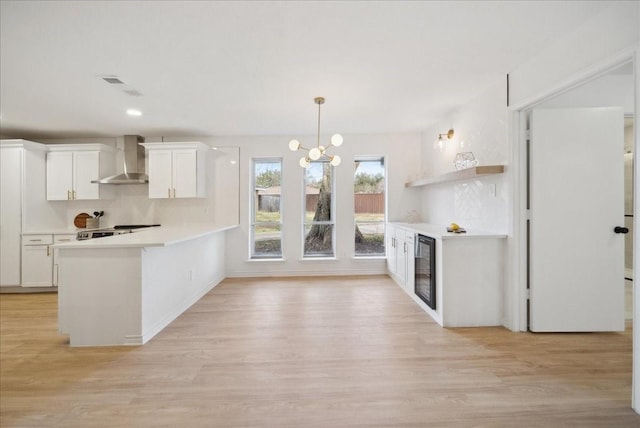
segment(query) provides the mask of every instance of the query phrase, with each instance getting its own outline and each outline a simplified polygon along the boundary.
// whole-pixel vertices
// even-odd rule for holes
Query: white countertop
[[[125,234],[86,240],[67,242],[53,245],[54,248],[61,249],[77,248],[88,249],[123,248],[150,247],[157,247],[168,246],[202,237],[211,234],[220,232],[234,228],[236,225],[219,227],[212,225],[195,225],[191,226],[176,226],[178,227],[167,226],[153,227],[137,230],[132,233]]]
[[[400,223],[390,222],[391,225],[398,227],[424,235],[443,240],[450,239],[489,238],[494,238],[499,239],[508,237],[506,236],[508,235],[499,233],[465,228],[461,225],[467,231],[464,233],[459,233],[447,232],[447,226],[424,223]]]
[[[31,235],[41,235],[46,234],[44,235],[72,234],[76,234],[80,231],[88,230],[86,229],[72,228],[74,229],[51,229],[37,230],[33,230],[20,233],[24,236]]]

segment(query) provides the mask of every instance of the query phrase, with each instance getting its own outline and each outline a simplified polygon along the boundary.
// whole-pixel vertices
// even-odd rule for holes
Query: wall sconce
[[[434,144],[434,149],[438,148],[438,149],[442,151],[444,145],[444,141],[443,137],[446,136],[447,140],[449,140],[453,138],[454,134],[454,129],[452,128],[445,133],[443,133],[439,134],[438,138]]]

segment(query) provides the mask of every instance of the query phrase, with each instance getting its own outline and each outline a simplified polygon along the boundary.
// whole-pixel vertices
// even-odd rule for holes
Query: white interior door
[[[624,226],[624,190],[623,145],[624,118],[622,108],[542,109],[533,111],[530,118],[529,186],[530,208],[529,265],[530,305],[530,329],[537,332],[624,331],[624,235],[613,231],[616,226]]]

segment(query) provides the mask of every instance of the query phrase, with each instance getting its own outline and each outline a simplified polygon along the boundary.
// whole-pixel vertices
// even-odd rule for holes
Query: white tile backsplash
[[[437,176],[455,171],[454,160],[457,153],[472,151],[479,165],[507,164],[508,155],[507,132],[507,110],[505,100],[505,82],[498,82],[461,109],[455,111],[422,134],[422,156],[423,168],[427,176]],[[475,228],[505,233],[508,225],[507,208],[506,173],[470,180],[442,183],[423,187],[421,191],[421,208],[424,222],[444,225],[455,222],[466,228]],[[445,133],[450,127],[456,132],[454,138],[446,142],[442,150],[433,147],[439,133]]]

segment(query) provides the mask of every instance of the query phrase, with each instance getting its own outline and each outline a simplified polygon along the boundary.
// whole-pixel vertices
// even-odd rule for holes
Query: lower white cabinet
[[[404,247],[405,255],[405,262],[406,276],[404,286],[406,292],[410,294],[414,292],[415,284],[415,233],[408,231],[405,234]]]
[[[52,278],[53,257],[51,248],[50,247],[53,242],[53,235],[45,234],[40,235],[23,235],[22,242],[22,280],[21,285],[24,287],[49,287],[53,285]]]
[[[421,223],[417,224],[397,223],[387,224],[388,260],[388,268],[389,274],[425,312],[443,327],[499,326],[503,324],[503,301],[506,235],[490,232],[472,231],[462,234],[447,233],[445,226]],[[435,239],[435,271],[429,274],[435,276],[435,311],[415,294],[415,258],[413,250],[417,234],[427,236]]]
[[[56,252],[50,245],[55,244],[69,242],[76,239],[76,233],[66,233],[62,234],[26,234],[22,236],[22,281],[21,285],[24,287],[49,287],[58,285],[58,272],[56,260]]]
[[[413,232],[405,229],[393,226],[388,224],[386,229],[387,255],[387,265],[390,276],[407,292],[412,292],[414,285],[415,261],[414,250],[415,236]]]
[[[76,240],[77,234],[75,233],[68,234],[57,234],[53,235],[53,240],[54,244],[56,244],[74,241]],[[52,282],[53,286],[58,286],[58,265],[57,261],[58,255],[58,250],[54,248],[53,253],[53,263],[52,278]]]

